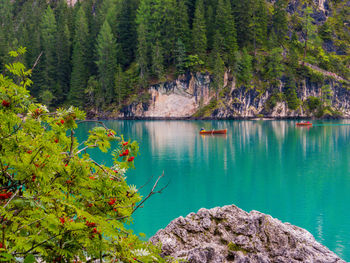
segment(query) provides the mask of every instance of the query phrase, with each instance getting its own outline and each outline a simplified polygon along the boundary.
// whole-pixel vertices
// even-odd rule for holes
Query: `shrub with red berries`
[[[106,262],[117,259],[124,262],[128,262],[137,256],[142,262],[166,262],[159,255],[159,249],[146,242],[142,241],[123,225],[130,222],[136,204],[142,200],[135,187],[131,187],[126,183],[124,174],[127,169],[135,166],[130,160],[137,156],[138,146],[136,142],[125,142],[122,136],[104,126],[98,126],[91,130],[84,142],[80,143],[74,135],[79,123],[84,121],[85,114],[77,108],[71,107],[67,109],[60,108],[51,113],[44,105],[35,103],[31,98],[27,87],[33,84],[29,78],[32,70],[26,70],[19,61],[8,66],[12,75],[6,76],[0,75],[0,121],[1,125],[0,134],[1,141],[0,154],[0,177],[2,182],[0,190],[0,221],[1,227],[0,260],[6,258],[6,261],[34,262],[36,257],[37,261],[52,262],[71,262],[97,258],[102,254]],[[113,142],[120,142],[113,152],[114,165],[110,167],[91,159],[86,150],[90,148],[97,148],[104,152],[109,151]],[[15,57],[24,53],[26,49],[22,48],[10,54]],[[137,250],[148,250],[144,255],[138,256]],[[16,84],[18,79],[22,80],[20,84]]]

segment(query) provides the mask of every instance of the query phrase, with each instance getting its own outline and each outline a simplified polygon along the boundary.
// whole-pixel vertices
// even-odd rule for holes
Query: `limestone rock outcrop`
[[[269,118],[286,118],[309,117],[310,114],[304,111],[302,107],[297,110],[289,110],[287,102],[283,101],[277,102],[274,108],[270,109],[266,107],[268,100],[273,92],[272,90],[259,91],[257,88],[251,87],[238,86],[233,78],[226,75],[224,79],[225,87],[225,96],[217,99],[215,91],[211,86],[212,80],[210,75],[202,73],[190,74],[190,73],[181,76],[175,80],[150,86],[148,90],[150,97],[149,102],[132,103],[121,110],[118,115],[114,117],[110,114],[111,118],[191,118],[199,110],[209,104],[212,99],[216,99],[218,103],[209,115],[200,117],[215,119],[240,118],[254,118],[260,115]],[[350,118],[350,90],[340,82],[333,80],[329,80],[324,83],[328,85],[333,93],[331,104],[332,108],[340,112],[343,117]],[[310,96],[321,98],[322,94],[322,83],[316,83],[307,79],[298,85],[296,90],[298,98],[304,103]],[[285,92],[286,88],[282,80],[280,88],[280,92]]]
[[[255,211],[248,213],[233,205],[222,207],[217,207],[209,210],[205,209],[201,209],[196,213],[191,213],[184,218],[180,217],[174,220],[164,229],[158,231],[150,240],[154,243],[162,242],[162,255],[171,256],[180,259],[184,259],[191,263],[216,263],[229,262],[270,263],[268,262],[291,263],[303,262],[332,263],[334,262],[341,263],[345,262],[327,248],[316,241],[308,231],[288,223],[284,223],[268,215]]]

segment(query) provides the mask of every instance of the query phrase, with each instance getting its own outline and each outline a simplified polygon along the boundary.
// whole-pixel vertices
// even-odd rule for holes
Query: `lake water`
[[[306,229],[313,234],[316,239],[346,260],[350,260],[350,121],[315,121],[316,126],[309,128],[297,128],[294,121],[277,121],[105,121],[107,126],[124,135],[126,139],[138,140],[140,148],[140,155],[135,160],[136,169],[128,172],[128,183],[141,186],[153,175],[153,181],[164,172],[165,176],[160,182],[160,186],[169,183],[168,187],[160,194],[155,195],[145,203],[144,208],[138,210],[134,216],[134,224],[130,226],[136,233],[143,232],[148,237],[154,235],[158,229],[164,228],[172,219],[198,211],[201,207],[210,208],[233,204],[247,211],[255,210],[272,215],[284,222],[288,222]],[[202,136],[198,133],[201,127],[208,129],[228,129],[228,136]],[[77,133],[80,139],[86,137],[88,129],[94,127],[92,123],[82,124]],[[102,155],[95,151],[91,153],[97,161],[109,164],[108,155]],[[141,190],[141,194],[146,195],[152,186],[151,184]]]

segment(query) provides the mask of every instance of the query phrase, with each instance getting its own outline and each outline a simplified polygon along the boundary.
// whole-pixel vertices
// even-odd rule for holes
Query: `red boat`
[[[299,123],[296,123],[296,126],[312,126],[312,123],[310,122],[303,122]]]
[[[227,129],[223,129],[225,130],[210,130],[212,131],[201,130],[200,133],[201,135],[216,134],[227,134]]]

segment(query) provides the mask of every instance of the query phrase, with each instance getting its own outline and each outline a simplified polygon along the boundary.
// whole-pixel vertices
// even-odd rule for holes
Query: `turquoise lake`
[[[156,178],[164,172],[164,176],[159,183],[159,187],[170,183],[163,193],[152,196],[134,215],[134,223],[130,227],[137,233],[141,232],[146,234],[147,238],[155,234],[157,230],[163,228],[174,218],[196,212],[202,207],[209,208],[233,204],[246,211],[257,210],[279,219],[306,229],[321,243],[336,253],[345,260],[350,262],[350,121],[316,121],[313,128],[295,128],[296,121],[274,121],[105,121],[106,125],[129,139],[139,141],[140,155],[135,158],[136,169],[128,171],[128,183],[141,187],[152,175],[154,181],[140,191],[144,196],[148,193]],[[228,129],[227,136],[200,136],[199,131],[201,127],[208,129]],[[80,140],[86,138],[88,129],[93,127],[94,123],[83,123],[76,132]],[[95,160],[110,165],[112,164],[110,155],[92,151]]]

